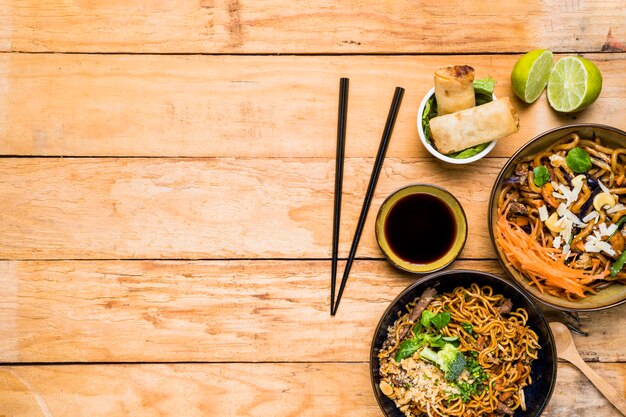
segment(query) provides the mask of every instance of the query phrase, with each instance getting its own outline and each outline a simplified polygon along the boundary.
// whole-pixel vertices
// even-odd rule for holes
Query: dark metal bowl
[[[626,302],[626,285],[617,284],[577,301],[569,301],[565,299],[540,292],[537,287],[528,285],[529,280],[509,264],[496,243],[494,232],[496,228],[497,216],[497,198],[502,188],[504,179],[513,175],[516,165],[522,158],[536,153],[571,133],[576,132],[582,138],[588,139],[597,136],[601,137],[604,144],[615,147],[624,147],[626,143],[626,132],[612,127],[596,124],[574,124],[553,129],[543,133],[531,140],[518,150],[508,161],[502,169],[495,182],[490,197],[488,222],[491,240],[503,269],[526,291],[534,298],[543,303],[562,310],[577,311],[588,311],[599,310],[615,306]]]
[[[387,337],[387,328],[393,325],[394,321],[399,317],[398,313],[406,313],[406,305],[413,300],[421,295],[427,287],[436,286],[439,293],[450,292],[458,286],[469,287],[473,282],[481,286],[488,285],[492,287],[495,293],[503,295],[513,301],[513,308],[525,308],[529,315],[528,325],[537,333],[541,347],[538,357],[532,364],[532,373],[533,383],[524,389],[527,411],[517,410],[514,417],[535,417],[540,415],[550,400],[556,380],[557,366],[557,360],[553,336],[546,319],[535,303],[523,292],[514,285],[502,278],[488,273],[464,270],[449,270],[434,273],[418,280],[402,292],[390,305],[385,311],[375,330],[370,353],[370,372],[373,389],[379,405],[385,416],[390,417],[404,417],[403,413],[395,406],[394,402],[383,394],[378,386],[380,382],[378,353]]]

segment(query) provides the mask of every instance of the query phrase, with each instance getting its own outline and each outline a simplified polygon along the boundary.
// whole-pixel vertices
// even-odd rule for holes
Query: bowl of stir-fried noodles
[[[579,124],[561,127],[541,134],[524,145],[504,166],[495,183],[490,199],[489,226],[492,240],[501,264],[511,277],[536,299],[556,308],[578,311],[600,310],[626,302],[626,133],[616,128],[594,124]]]
[[[451,416],[474,417],[482,416],[503,417],[539,416],[549,401],[556,381],[557,363],[553,338],[546,319],[531,299],[511,282],[491,274],[474,271],[448,270],[426,276],[404,290],[388,307],[377,326],[372,343],[370,361],[371,381],[378,402],[386,417],[432,417]]]

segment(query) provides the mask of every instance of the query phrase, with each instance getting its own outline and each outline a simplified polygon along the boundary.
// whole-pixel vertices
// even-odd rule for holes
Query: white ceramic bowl
[[[476,155],[467,158],[459,159],[453,158],[439,152],[429,143],[426,140],[422,123],[422,117],[427,102],[434,93],[434,87],[427,92],[420,105],[417,116],[417,128],[420,139],[424,147],[435,157],[445,162],[453,164],[465,164],[474,162],[482,158],[490,152],[496,146],[496,141],[490,142],[488,146]],[[496,98],[495,94],[492,97],[494,101]]]

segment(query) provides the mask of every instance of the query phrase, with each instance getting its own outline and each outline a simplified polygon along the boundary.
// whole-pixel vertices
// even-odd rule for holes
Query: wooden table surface
[[[199,0],[193,1],[1,0],[0,9],[0,417],[37,416],[381,416],[370,385],[368,355],[374,327],[387,304],[415,278],[397,272],[384,261],[374,239],[373,220],[381,201],[395,188],[414,182],[435,183],[455,193],[467,212],[470,233],[464,252],[450,268],[469,268],[503,274],[488,236],[486,213],[490,187],[508,156],[537,133],[572,122],[598,122],[626,129],[626,11],[623,0],[548,0],[423,2],[414,0],[376,1]],[[552,49],[558,55],[579,53],[597,63],[605,79],[602,94],[594,106],[576,115],[559,115],[550,110],[544,94],[533,106],[513,100],[521,118],[520,133],[500,141],[489,157],[464,168],[438,163],[419,144],[415,123],[418,102],[432,84],[433,69],[449,63],[472,64],[479,77],[494,76],[497,96],[512,96],[509,74],[519,54],[539,47]],[[407,90],[358,253],[338,315],[329,317],[329,286],[338,84],[341,75],[351,78],[340,252],[346,257],[395,85]],[[626,305],[605,311],[580,315],[589,336],[574,338],[584,358],[614,386],[626,395]],[[557,385],[545,416],[615,416],[619,415],[576,368],[559,362]]]

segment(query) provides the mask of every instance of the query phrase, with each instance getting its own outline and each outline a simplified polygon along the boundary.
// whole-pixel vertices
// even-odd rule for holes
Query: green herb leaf
[[[534,177],[534,182],[537,187],[541,187],[542,186],[550,180],[550,175],[548,170],[545,166],[541,165],[542,166],[538,166],[533,169]]]
[[[420,333],[423,327],[423,325],[419,321],[413,326],[412,330],[412,334],[413,332],[414,336],[416,336]]]
[[[570,169],[576,173],[584,173],[591,169],[592,165],[591,160],[589,155],[586,151],[579,147],[575,147],[569,151],[566,156],[566,163]]]
[[[428,343],[430,347],[442,347],[447,343],[443,341],[443,340],[441,335],[440,335],[429,334],[425,335],[424,340]]]
[[[401,342],[395,355],[394,359],[397,363],[404,359],[411,356],[423,345],[423,341],[418,339],[409,339]]]
[[[435,316],[431,318],[431,324],[433,324],[440,332],[443,327],[445,327],[450,321],[450,313],[448,312],[442,312],[435,315]]]
[[[424,310],[422,313],[420,323],[425,327],[429,327],[432,319],[435,315],[436,314],[429,310]]]
[[[456,336],[452,336],[448,337],[443,335],[442,340],[456,347],[460,346],[460,341],[458,337]]]
[[[619,271],[620,272],[623,269],[626,263],[626,250],[624,250],[618,258],[613,264],[611,268],[611,272],[610,273],[611,277],[615,277]]]
[[[462,322],[464,323],[461,323],[462,328],[469,334],[472,335],[473,333],[473,328],[471,324],[467,322]]]

